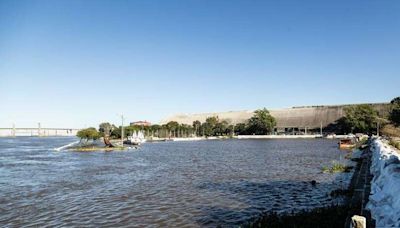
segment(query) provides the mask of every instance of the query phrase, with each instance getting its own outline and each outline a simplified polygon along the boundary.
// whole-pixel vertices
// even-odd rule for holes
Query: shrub
[[[389,141],[389,145],[390,145],[398,149],[400,149],[400,142],[399,141],[391,140]]]
[[[345,113],[346,113],[343,119],[341,124],[345,126],[342,127],[347,130],[351,130],[351,132],[356,131],[354,132],[368,133],[372,132],[376,127],[376,122],[378,115],[377,111],[373,109],[374,108],[370,105],[365,104],[361,105],[346,107],[345,109]]]
[[[365,137],[361,138],[358,144],[361,145],[363,145],[367,143],[368,141],[368,137]]]
[[[386,136],[393,137],[400,137],[400,127],[395,127],[395,126],[391,124],[388,124],[386,125],[382,128],[380,132],[381,132],[381,134]]]
[[[343,172],[347,171],[346,170],[346,166],[340,163],[334,162],[332,167],[331,170],[332,173]]]
[[[400,126],[400,97],[395,97],[391,102],[392,106],[392,110],[390,112],[389,118],[392,123],[397,126]]]
[[[344,172],[348,172],[354,167],[346,166],[343,164],[335,161],[333,162],[331,167],[322,167],[322,172],[325,173],[335,173]]]
[[[77,137],[78,137],[82,140],[87,140],[85,141],[92,140],[96,140],[100,138],[101,136],[99,132],[94,128],[85,128],[87,129],[83,129],[77,132]]]
[[[330,172],[330,168],[326,166],[322,167],[322,172],[325,173],[329,173]]]

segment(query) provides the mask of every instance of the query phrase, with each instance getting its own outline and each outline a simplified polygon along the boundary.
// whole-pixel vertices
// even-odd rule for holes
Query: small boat
[[[341,139],[338,144],[339,144],[339,148],[342,149],[350,149],[355,147],[356,145],[351,138],[347,138],[345,139]]]
[[[336,134],[332,133],[325,136],[327,137],[324,138],[331,139],[335,139],[336,138]]]
[[[128,140],[125,142],[128,144],[135,145],[139,145],[147,141],[145,140],[147,139],[145,139],[143,131],[137,131],[139,132],[134,131],[132,134],[132,136],[128,136]]]

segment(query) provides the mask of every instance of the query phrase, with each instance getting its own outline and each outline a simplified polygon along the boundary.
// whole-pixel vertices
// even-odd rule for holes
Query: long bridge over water
[[[67,128],[43,128],[39,127],[35,128],[19,128],[13,127],[11,128],[0,128],[0,137],[7,137],[28,136],[42,137],[53,136],[76,136],[77,132],[81,129]]]

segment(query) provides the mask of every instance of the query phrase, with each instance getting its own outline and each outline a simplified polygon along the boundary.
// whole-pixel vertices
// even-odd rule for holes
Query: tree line
[[[180,137],[189,137],[198,136],[202,137],[219,136],[228,136],[248,134],[263,135],[272,133],[276,124],[275,118],[270,115],[269,111],[265,108],[255,111],[253,116],[243,123],[239,123],[234,125],[229,123],[227,120],[221,120],[218,116],[208,117],[203,123],[198,120],[194,121],[192,125],[186,124],[181,124],[175,121],[171,121],[161,125],[155,124],[148,126],[124,126],[124,138],[136,131],[143,131],[146,136],[150,136],[163,138]],[[107,122],[99,124],[99,129],[91,128],[84,129],[78,132],[77,136],[81,138],[90,139],[94,140],[100,137],[109,136],[112,138],[121,138],[121,126],[118,127],[112,124]]]
[[[151,136],[167,138],[170,137],[181,137],[202,136],[206,137],[215,136],[229,136],[241,134],[268,134],[272,132],[276,124],[275,118],[271,116],[268,110],[264,108],[255,111],[252,117],[244,123],[239,123],[235,125],[231,124],[226,120],[222,120],[217,116],[208,117],[203,123],[198,120],[194,121],[192,125],[186,124],[181,124],[175,121],[171,121],[165,124],[161,125],[156,124],[148,126],[130,126],[124,127],[124,137],[131,135],[134,131],[138,131],[140,130],[144,132],[146,136]],[[121,127],[117,127],[108,123],[103,123],[99,125],[99,130],[103,135],[106,131],[110,132],[110,137],[121,138]]]
[[[209,117],[203,122],[196,120],[191,125],[187,124],[181,124],[175,121],[171,121],[165,124],[160,125],[156,124],[148,126],[128,126],[124,127],[124,138],[136,131],[142,130],[146,136],[151,136],[163,138],[180,137],[189,137],[198,136],[202,137],[219,136],[248,135],[265,135],[273,133],[276,125],[276,121],[266,108],[255,111],[252,117],[243,123],[232,124],[225,120],[218,119],[219,116]],[[381,127],[381,132],[388,135],[400,136],[400,97],[396,97],[390,101],[390,110],[387,116],[379,116],[377,111],[371,105],[365,104],[346,107],[344,108],[345,115],[335,123],[331,127],[332,132],[347,134],[348,133],[356,133],[377,134],[377,127]],[[95,140],[106,135],[112,138],[121,138],[121,126],[118,127],[112,124],[106,122],[99,125],[99,129],[92,128],[84,129],[78,132],[77,136],[84,139],[90,139]]]
[[[378,128],[382,128],[379,130],[385,132],[385,128],[396,128],[400,127],[400,97],[395,97],[397,98],[392,99],[389,105],[389,111],[387,115],[379,116],[379,113],[371,105],[365,104],[347,107],[344,109],[345,113],[344,117],[343,117],[336,122],[334,130],[341,133],[357,133],[376,134],[378,129]]]

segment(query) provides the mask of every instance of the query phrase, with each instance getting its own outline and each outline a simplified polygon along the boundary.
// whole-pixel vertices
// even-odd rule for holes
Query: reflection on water
[[[58,153],[52,149],[75,141],[75,138],[0,138],[0,226],[21,226],[25,225],[46,226],[133,226],[214,226],[218,225],[231,226],[239,224],[267,210],[282,212],[329,204],[334,200],[327,195],[331,190],[345,184],[340,182],[337,175],[321,174],[321,166],[330,165],[332,160],[340,160],[343,155],[337,148],[337,141],[325,140],[236,140],[212,141],[149,143],[143,145],[141,149],[127,152],[89,152],[83,153],[62,151]],[[314,187],[310,184],[311,179],[319,183]],[[344,182],[349,181],[347,175]]]

